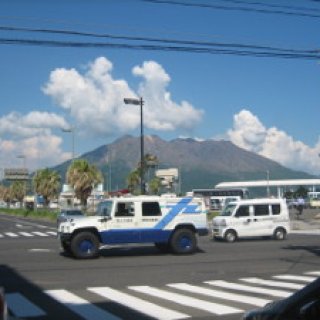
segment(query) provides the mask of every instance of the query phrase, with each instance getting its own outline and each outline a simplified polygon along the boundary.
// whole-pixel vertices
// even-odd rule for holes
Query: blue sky
[[[320,2],[309,0],[282,1],[264,0],[184,0],[153,1],[131,0],[60,0],[52,1],[30,0],[1,0],[0,5],[0,148],[0,167],[18,167],[22,161],[17,155],[24,155],[27,166],[31,169],[55,165],[71,157],[71,136],[60,129],[74,127],[75,151],[78,155],[115,140],[125,134],[139,135],[139,107],[123,105],[123,98],[129,96],[144,96],[145,134],[156,134],[167,140],[179,137],[190,137],[198,139],[226,139],[246,149],[270,158],[290,168],[305,171],[318,175],[320,171],[319,113],[320,99],[320,59],[290,59],[279,58],[151,50],[138,50],[104,47],[87,48],[54,47],[45,45],[43,41],[52,41],[92,43],[165,45],[162,43],[139,42],[130,40],[88,37],[71,34],[52,33],[52,31],[67,31],[118,36],[187,41],[215,43],[249,45],[298,50],[319,50]],[[25,40],[41,41],[36,45],[21,44]]]

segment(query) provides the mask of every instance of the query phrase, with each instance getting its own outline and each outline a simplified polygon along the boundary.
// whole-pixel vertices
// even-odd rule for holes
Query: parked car
[[[64,222],[71,218],[84,216],[84,213],[79,209],[75,209],[71,208],[73,209],[62,209],[60,213],[57,216],[57,227],[59,227],[60,223]]]
[[[303,288],[299,290],[287,298],[274,302],[267,304],[265,307],[250,311],[245,314],[242,319],[245,320],[316,320],[320,319],[320,278],[317,279]]]

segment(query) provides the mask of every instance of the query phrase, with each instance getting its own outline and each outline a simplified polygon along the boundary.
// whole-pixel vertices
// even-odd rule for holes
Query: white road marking
[[[200,294],[212,297],[234,301],[257,306],[263,306],[270,302],[271,302],[271,300],[263,299],[250,296],[243,295],[225,292],[223,291],[205,288],[199,286],[191,285],[184,283],[177,283],[173,284],[167,284],[167,286],[186,291],[193,293]]]
[[[57,232],[51,231],[47,231],[46,233],[50,235],[57,236]]]
[[[43,237],[47,237],[49,235],[47,234],[42,232],[34,231],[32,233],[39,236]]]
[[[112,314],[92,304],[88,301],[66,290],[47,290],[46,293],[54,299],[63,304],[75,313],[79,315],[86,320],[119,320],[121,319]]]
[[[27,237],[33,237],[34,235],[28,232],[19,232],[19,234]]]
[[[108,287],[91,287],[93,288],[88,288],[88,290],[106,298],[117,303],[125,306],[159,320],[168,320],[185,319],[190,317],[189,315],[165,308],[162,307],[150,302],[144,300],[119,291]]]
[[[7,293],[5,296],[9,310],[16,316],[25,318],[26,317],[38,317],[46,315],[46,314],[42,309],[35,305],[19,293]]]
[[[275,275],[277,276],[273,276],[273,278],[287,280],[293,280],[307,282],[311,282],[315,280],[316,278],[317,277],[306,276],[290,275]]]
[[[53,250],[49,249],[33,248],[35,249],[30,249],[27,251],[32,252],[53,252]]]
[[[18,235],[14,233],[10,232],[7,232],[4,234],[10,237],[18,237]]]
[[[265,294],[277,297],[282,297],[282,298],[290,296],[293,293],[287,291],[279,290],[267,289],[259,287],[245,285],[234,283],[229,282],[221,280],[217,280],[213,281],[209,281],[203,282],[211,285],[229,289],[236,290],[245,291],[253,293],[258,293]]]
[[[313,271],[309,272],[304,273],[308,275],[320,276],[320,271]]]
[[[265,286],[279,287],[284,288],[297,290],[302,288],[305,286],[300,284],[294,283],[290,283],[278,281],[269,280],[265,280],[258,278],[251,277],[253,278],[242,278],[238,280],[240,280],[248,283],[257,284]]]
[[[190,297],[182,294],[172,293],[168,291],[155,288],[148,286],[130,286],[129,289],[149,295],[159,298],[171,301],[175,303],[183,305],[189,307],[191,307],[209,312],[214,314],[223,315],[230,314],[239,313],[243,312],[243,310],[235,308],[220,304],[209,302],[203,300]]]

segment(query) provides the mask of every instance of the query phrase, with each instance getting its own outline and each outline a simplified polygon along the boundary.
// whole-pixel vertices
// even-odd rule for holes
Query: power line
[[[219,0],[217,1],[221,1],[229,3],[235,3],[240,4],[255,5],[262,6],[272,8],[279,8],[292,10],[303,11],[315,11],[320,12],[320,9],[307,7],[298,6],[294,6],[274,4],[261,2],[255,1],[235,0]],[[320,1],[320,0],[316,0],[319,1]]]
[[[298,16],[312,18],[320,18],[320,14],[314,14],[306,12],[298,11],[274,10],[270,10],[251,7],[239,6],[228,6],[215,4],[203,3],[198,3],[185,2],[177,0],[141,0],[141,1],[154,4],[160,4],[173,5],[189,7],[195,7],[211,9],[215,9],[231,11],[238,11],[251,12],[267,14],[278,14],[292,16]]]
[[[264,50],[281,52],[286,53],[310,53],[314,54],[320,52],[316,49],[312,50],[306,50],[265,46],[248,44],[234,43],[208,42],[210,41],[207,41],[181,40],[164,38],[158,38],[142,37],[132,36],[116,35],[108,34],[92,33],[69,30],[45,29],[26,28],[20,27],[0,26],[0,30],[5,31],[19,31],[36,33],[55,34],[90,37],[114,39],[119,40],[137,41],[163,43],[169,44],[190,45],[216,47],[241,48],[251,49],[258,50]]]
[[[320,60],[320,53],[316,52],[312,53],[307,52],[295,53],[290,53],[263,51],[219,48],[192,47],[178,46],[154,45],[137,44],[115,43],[87,42],[73,42],[67,41],[45,40],[21,39],[14,39],[0,38],[0,45],[16,45],[31,46],[54,47],[90,48],[126,49],[137,50],[159,51],[178,52],[194,53],[217,54],[260,57],[291,59]]]

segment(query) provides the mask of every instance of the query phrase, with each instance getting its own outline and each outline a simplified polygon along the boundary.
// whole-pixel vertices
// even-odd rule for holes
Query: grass
[[[210,221],[215,217],[218,215],[219,215],[220,211],[208,211],[207,216],[207,220]]]
[[[55,221],[57,216],[58,211],[54,211],[46,209],[42,209],[32,210],[24,208],[18,208],[14,209],[8,208],[1,208],[1,212],[11,215],[23,217],[27,217],[37,219],[47,220],[51,221]]]
[[[57,210],[42,209],[32,210],[24,208],[14,208],[16,209],[8,208],[1,208],[1,212],[11,215],[23,217],[27,217],[35,219],[40,219],[52,221],[56,221],[56,219],[58,212]],[[207,216],[207,220],[210,221],[216,216],[219,214],[219,211],[208,211]]]

